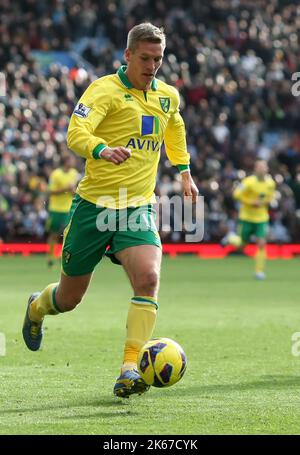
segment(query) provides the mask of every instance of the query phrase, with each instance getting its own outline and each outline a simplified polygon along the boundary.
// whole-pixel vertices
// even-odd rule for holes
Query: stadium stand
[[[181,96],[183,117],[186,123],[188,144],[191,155],[191,169],[205,202],[205,242],[218,242],[227,231],[235,228],[237,212],[232,196],[233,186],[251,170],[255,159],[259,157],[267,160],[278,186],[277,199],[271,207],[271,226],[269,240],[276,243],[300,242],[300,98],[292,94],[292,74],[300,70],[300,6],[290,1],[268,0],[218,0],[197,2],[184,0],[114,0],[96,1],[56,0],[41,2],[37,0],[3,1],[0,6],[0,71],[6,75],[6,96],[0,98],[0,238],[5,242],[30,239],[36,241],[45,239],[45,223],[47,216],[47,182],[51,170],[60,164],[60,157],[66,149],[65,139],[69,118],[77,99],[92,80],[110,72],[115,72],[122,61],[122,51],[128,30],[137,23],[147,20],[164,27],[168,39],[164,63],[158,76],[176,86]],[[172,167],[162,152],[157,189],[157,195],[171,195],[181,193],[176,167]],[[181,242],[182,234],[166,230],[162,235],[163,241]],[[77,165],[79,172],[83,172],[83,163],[78,157]]]

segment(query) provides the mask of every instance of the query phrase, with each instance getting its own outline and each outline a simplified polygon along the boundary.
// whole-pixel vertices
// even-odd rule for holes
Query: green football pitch
[[[256,282],[252,276],[253,261],[245,257],[232,257],[221,260],[202,260],[192,256],[163,259],[159,317],[154,335],[172,338],[178,341],[186,351],[188,362],[186,374],[180,382],[173,387],[163,389],[151,388],[147,394],[122,400],[112,396],[112,389],[121,364],[127,309],[131,291],[123,270],[106,260],[98,267],[84,302],[72,313],[46,318],[43,349],[37,353],[27,350],[22,340],[21,329],[28,295],[33,291],[42,289],[48,283],[57,281],[59,269],[48,271],[44,257],[4,257],[0,257],[0,328],[2,343],[0,362],[0,434],[55,434],[144,435],[221,434],[300,434],[300,356],[295,356],[300,350],[291,336],[300,330],[300,300],[299,259],[268,262],[268,279],[263,282]],[[4,335],[6,339],[6,354],[3,345]]]

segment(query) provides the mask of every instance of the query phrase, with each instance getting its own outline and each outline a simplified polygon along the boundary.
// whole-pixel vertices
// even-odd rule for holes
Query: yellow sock
[[[54,251],[55,253],[55,244],[56,246],[55,242],[52,242],[48,243],[49,248],[48,252],[48,256],[50,260],[54,260],[56,259],[55,255]]]
[[[228,243],[233,246],[238,247],[240,247],[242,244],[242,240],[240,236],[236,234],[230,234],[228,238]]]
[[[45,288],[39,296],[39,297],[35,299],[32,303],[30,307],[30,313],[29,315],[31,320],[35,322],[39,322],[43,319],[45,315],[55,315],[60,313],[56,303],[55,297],[55,293],[58,283],[52,283]]]
[[[260,248],[258,248],[255,257],[255,271],[256,273],[263,272],[265,267],[266,255],[266,248],[264,247]]]
[[[122,370],[134,368],[136,365],[138,354],[142,346],[151,338],[154,328],[156,320],[157,307],[158,307],[156,299],[148,296],[135,296],[131,301],[128,313],[127,324],[127,335],[124,350],[124,358]]]

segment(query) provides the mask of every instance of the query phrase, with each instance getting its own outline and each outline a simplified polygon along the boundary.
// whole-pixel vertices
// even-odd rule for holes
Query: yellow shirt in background
[[[240,201],[241,205],[239,213],[239,219],[244,221],[253,222],[267,222],[269,219],[268,207],[275,194],[275,182],[269,174],[261,181],[256,175],[252,175],[242,180],[241,184],[236,188],[233,194],[234,198]],[[257,201],[261,201],[262,205],[258,207],[253,206]]]
[[[66,172],[62,169],[58,168],[51,173],[49,180],[49,191],[55,191],[63,189],[71,185],[76,186],[78,181],[79,175],[76,169],[72,168]],[[73,194],[70,190],[63,193],[50,195],[48,211],[61,212],[67,213],[71,206]]]

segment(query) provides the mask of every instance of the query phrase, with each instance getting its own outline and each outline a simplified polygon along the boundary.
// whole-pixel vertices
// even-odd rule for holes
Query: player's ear
[[[124,52],[124,57],[126,62],[128,63],[130,60],[131,52],[129,48],[126,48]]]

